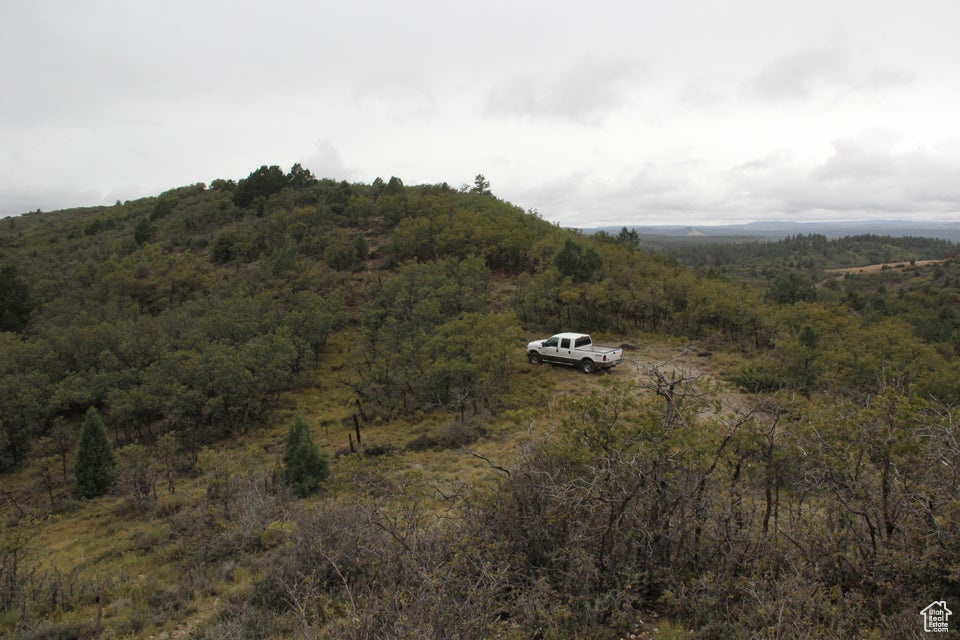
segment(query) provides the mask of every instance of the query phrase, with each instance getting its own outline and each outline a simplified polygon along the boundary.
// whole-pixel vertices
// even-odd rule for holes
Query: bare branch
[[[495,464],[488,458],[471,450],[467,449],[464,452],[484,461],[492,468],[504,474],[508,477],[511,477],[511,472],[505,468]]]

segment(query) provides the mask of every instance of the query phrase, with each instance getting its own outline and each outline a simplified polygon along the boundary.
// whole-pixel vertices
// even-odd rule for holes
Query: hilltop
[[[918,261],[935,245],[866,238],[841,241],[799,236],[738,263],[725,248],[708,268],[644,246],[636,234],[584,234],[559,228],[496,197],[481,175],[471,190],[378,179],[369,184],[319,179],[297,165],[287,171],[264,165],[242,180],[217,180],[111,206],[24,215],[0,223],[0,463],[4,526],[0,548],[0,631],[34,638],[102,638],[427,637],[752,637],[775,628],[779,637],[905,635],[932,593],[954,593],[960,555],[957,408],[960,397],[960,267],[953,259],[926,266]],[[597,341],[624,346],[627,362],[605,376],[528,364],[524,344],[562,330],[589,331]],[[106,495],[82,498],[76,479],[80,433],[100,420],[116,458]],[[837,277],[824,271],[844,256],[867,256],[879,246],[907,255],[902,267]],[[301,422],[325,464],[310,484],[298,482],[291,442]]]

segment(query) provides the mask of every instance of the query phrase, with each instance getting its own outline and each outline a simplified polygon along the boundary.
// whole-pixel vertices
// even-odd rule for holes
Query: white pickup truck
[[[530,342],[527,348],[529,361],[533,364],[539,364],[545,362],[579,367],[584,373],[590,373],[596,370],[612,368],[623,361],[622,349],[594,345],[589,335],[577,333],[560,333],[547,339]]]

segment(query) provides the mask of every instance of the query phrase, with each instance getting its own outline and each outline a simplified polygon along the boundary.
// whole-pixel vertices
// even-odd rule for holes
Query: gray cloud
[[[422,120],[432,115],[437,107],[437,96],[423,82],[411,77],[382,77],[364,81],[354,89],[353,96],[358,106],[382,117],[389,118],[395,121]]]
[[[551,73],[529,73],[512,76],[495,84],[485,97],[485,111],[491,115],[516,115],[537,118],[554,118],[590,124],[595,124],[607,114],[623,107],[629,102],[633,90],[642,82],[646,72],[645,65],[635,60],[623,59],[602,59],[584,58],[567,68]]]
[[[695,159],[679,162],[647,162],[614,175],[582,170],[559,176],[549,181],[528,187],[519,191],[517,197],[524,201],[537,203],[537,208],[551,211],[562,224],[581,227],[591,227],[614,224],[679,224],[682,216],[699,216],[703,221],[728,211],[728,206],[714,188],[691,187],[700,181],[700,175],[707,168]]]
[[[817,89],[826,84],[833,84],[841,80],[845,63],[838,63],[837,52],[824,49],[800,51],[775,60],[764,67],[748,84],[749,89],[761,96],[775,98],[807,98]]]
[[[878,92],[886,89],[910,84],[916,79],[915,74],[892,67],[876,67],[856,56],[847,47],[840,45],[831,45],[821,47],[807,48],[779,57],[767,64],[744,85],[749,94],[772,99],[804,99],[824,95],[832,97],[850,92]]]
[[[867,131],[856,137],[836,140],[829,154],[811,162],[784,148],[722,169],[702,160],[645,162],[628,171],[612,174],[596,170],[580,170],[557,176],[551,180],[517,189],[514,193],[519,202],[535,202],[538,209],[551,211],[562,224],[582,227],[625,224],[681,224],[692,219],[704,224],[786,218],[794,220],[939,217],[960,215],[960,142],[935,148],[903,147],[900,139],[888,131]]]

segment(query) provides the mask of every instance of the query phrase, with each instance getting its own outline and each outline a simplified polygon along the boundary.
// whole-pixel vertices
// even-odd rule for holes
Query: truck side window
[[[559,339],[555,337],[553,337],[543,342],[543,347],[555,347],[558,345]]]
[[[575,347],[578,348],[591,344],[591,340],[588,336],[584,336],[579,338],[575,342]]]
[[[570,346],[570,339],[568,338],[562,338],[560,342],[560,348],[568,349]]]

